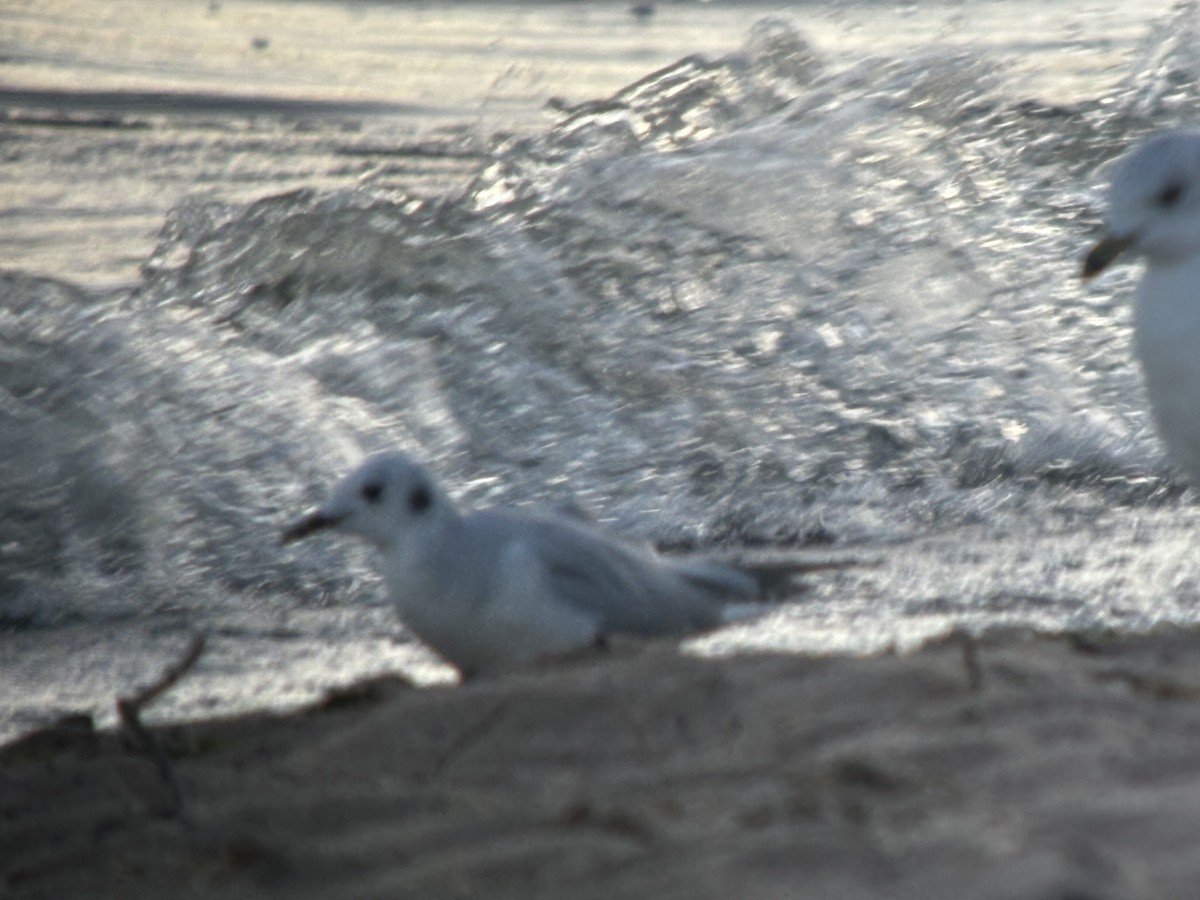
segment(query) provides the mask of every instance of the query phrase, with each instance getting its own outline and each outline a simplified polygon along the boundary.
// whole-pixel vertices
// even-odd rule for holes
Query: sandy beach
[[[178,800],[153,757],[79,720],[29,737],[0,752],[0,874],[8,897],[451,897],[976,898],[1022,900],[1185,897],[1199,874],[1191,843],[1200,821],[1200,770],[1193,751],[1200,724],[1200,670],[1194,633],[1169,632],[1151,636],[947,638],[914,654],[855,658],[754,657],[717,661],[681,657],[666,645],[465,686],[417,690],[394,678],[368,682],[288,717],[253,716],[170,727],[156,732],[178,787]]]

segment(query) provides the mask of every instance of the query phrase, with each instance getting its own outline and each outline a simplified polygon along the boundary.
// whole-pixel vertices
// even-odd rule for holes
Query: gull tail
[[[799,593],[804,589],[803,583],[797,583],[802,576],[823,572],[876,567],[882,563],[882,559],[824,554],[818,555],[796,553],[789,555],[775,555],[757,560],[748,560],[735,563],[738,569],[752,578],[757,586],[757,598],[764,600],[777,600]]]

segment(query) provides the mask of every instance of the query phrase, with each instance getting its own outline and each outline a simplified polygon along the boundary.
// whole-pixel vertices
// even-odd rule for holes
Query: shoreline
[[[453,687],[416,690],[395,676],[371,680],[290,715],[251,715],[155,728],[184,798],[176,811],[152,758],[127,748],[113,732],[92,732],[79,722],[0,748],[0,843],[13,849],[0,864],[8,896],[154,897],[182,889],[198,896],[351,896],[626,897],[665,896],[978,898],[1183,896],[1200,868],[1186,846],[1200,821],[1200,766],[1192,751],[1200,726],[1200,636],[1193,630],[1164,629],[1148,635],[1042,637],[1021,631],[977,640],[954,634],[910,654],[857,657],[751,656],[704,661],[662,646]]]

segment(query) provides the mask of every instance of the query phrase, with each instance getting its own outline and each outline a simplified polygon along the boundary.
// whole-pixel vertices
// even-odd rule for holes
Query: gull
[[[1174,460],[1185,471],[1194,486],[1200,487],[1200,131],[1174,131],[1157,135],[1121,159],[1115,169],[1107,199],[1106,234],[1086,255],[1081,275],[1086,280],[1102,272],[1122,253],[1133,252],[1145,259],[1145,269],[1137,291],[1134,315],[1134,350],[1141,365],[1155,423]]]
[[[754,571],[707,558],[668,559],[604,533],[578,517],[513,508],[490,508],[461,513],[425,467],[398,452],[371,456],[336,486],[327,502],[283,532],[284,544],[326,529],[336,529],[364,539],[379,551],[385,583],[404,625],[467,678],[508,670],[547,658],[568,655],[603,644],[610,635],[625,634],[646,637],[681,636],[713,629],[760,606],[754,602],[798,572],[857,565],[857,561],[759,566]]]

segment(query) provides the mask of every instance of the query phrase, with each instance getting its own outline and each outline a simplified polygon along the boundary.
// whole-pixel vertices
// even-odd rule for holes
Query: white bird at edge
[[[1102,272],[1122,253],[1138,254],[1145,259],[1145,270],[1138,287],[1134,313],[1134,348],[1141,367],[1155,423],[1173,459],[1185,472],[1193,485],[1200,488],[1200,131],[1172,131],[1155,136],[1120,160],[1116,167],[1108,194],[1105,236],[1086,254],[1081,275],[1086,280]]]
[[[670,559],[611,537],[575,517],[493,507],[461,514],[427,469],[399,452],[371,456],[336,486],[327,502],[283,533],[285,544],[331,527],[365,539],[379,551],[388,592],[405,626],[469,679],[602,645],[609,635],[680,636],[712,629],[747,614],[747,602],[759,599],[798,572],[860,565],[857,561],[804,563],[741,568],[708,558]]]

